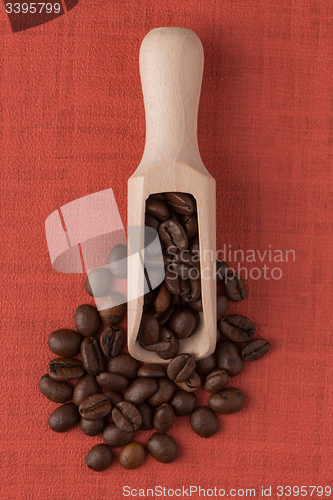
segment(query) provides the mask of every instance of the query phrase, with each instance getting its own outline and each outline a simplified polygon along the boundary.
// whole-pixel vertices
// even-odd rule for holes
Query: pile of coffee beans
[[[147,349],[157,352],[161,358],[169,361],[168,365],[140,363],[126,352],[126,332],[120,324],[126,315],[126,304],[120,304],[115,292],[109,293],[111,276],[126,278],[126,264],[127,248],[118,244],[110,253],[108,269],[100,268],[90,272],[85,283],[87,292],[91,295],[103,297],[108,307],[100,311],[88,304],[81,305],[75,310],[74,321],[76,330],[60,329],[50,333],[48,347],[57,357],[50,361],[47,374],[43,375],[39,383],[40,391],[52,402],[60,404],[49,416],[48,423],[53,432],[65,432],[79,424],[82,432],[90,437],[100,434],[105,442],[92,447],[86,458],[87,466],[95,471],[105,470],[113,461],[112,448],[122,448],[118,456],[119,465],[127,469],[138,468],[144,461],[147,451],[159,462],[170,463],[178,456],[178,445],[168,433],[177,417],[188,415],[191,428],[200,437],[207,438],[215,434],[219,426],[218,414],[232,414],[242,409],[246,398],[241,390],[227,386],[229,379],[241,373],[245,361],[254,361],[266,354],[271,345],[264,339],[253,339],[255,328],[250,319],[238,314],[227,314],[230,300],[238,303],[247,296],[247,288],[244,279],[231,273],[227,262],[216,262],[217,291],[222,287],[217,296],[217,341],[215,353],[197,362],[189,353],[179,353],[179,340],[194,334],[199,322],[199,314],[202,310],[200,291],[200,274],[193,278],[186,274],[193,267],[200,272],[200,266],[192,264],[195,251],[199,252],[194,198],[182,193],[166,193],[152,196],[147,200],[146,224],[157,228],[165,250],[164,257],[166,265],[171,264],[176,273],[177,288],[168,281],[166,269],[164,282],[156,289],[146,294],[138,341]],[[195,392],[201,385],[209,395],[208,406],[198,406]],[[139,431],[153,431],[145,446],[135,440],[135,432]],[[189,259],[181,270],[184,261],[179,259],[176,249],[188,250]]]

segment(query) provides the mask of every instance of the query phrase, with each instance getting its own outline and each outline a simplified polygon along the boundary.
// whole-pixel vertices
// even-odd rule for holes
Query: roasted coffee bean
[[[156,199],[147,198],[146,203],[146,212],[150,215],[158,219],[163,221],[169,219],[169,210],[166,205],[162,202]]]
[[[138,378],[133,381],[124,393],[124,400],[130,402],[135,405],[139,405],[146,400],[156,392],[158,388],[158,383],[156,379],[152,378]]]
[[[167,310],[162,313],[158,315],[157,319],[160,326],[165,326],[168,322],[170,318],[175,310],[175,306],[171,304],[170,305]],[[170,297],[177,297],[174,295],[170,295]]]
[[[74,320],[75,322],[75,326],[78,331],[82,335],[86,337],[88,336],[92,336],[96,335],[101,325],[100,318],[97,309],[92,306],[87,304],[82,305],[78,306],[75,312],[75,316]]]
[[[216,332],[216,340],[217,344],[221,342],[222,341],[226,341],[227,339],[221,332],[219,328],[218,327],[217,325]]]
[[[115,424],[122,430],[128,432],[132,432],[140,428],[142,422],[142,418],[140,413],[138,409],[131,402],[123,401],[118,404],[112,411],[112,417]]]
[[[140,367],[137,374],[140,377],[166,377],[166,372],[165,368],[161,365],[156,363],[149,363],[151,364],[147,364]]]
[[[217,260],[216,263],[216,285],[218,285],[223,281],[225,282],[229,268],[229,264],[226,262]]]
[[[198,374],[202,375],[206,375],[214,370],[216,366],[216,358],[214,353],[204,358],[196,361],[196,370]]]
[[[114,246],[109,255],[108,262],[108,268],[114,277],[122,279],[127,277],[127,246],[125,245],[119,244]]]
[[[107,370],[111,373],[115,373],[123,376],[129,379],[135,379],[137,376],[138,370],[140,366],[137,360],[133,358],[130,354],[126,353],[122,353],[117,356],[109,359],[108,364]]]
[[[160,288],[157,296],[154,303],[155,309],[157,313],[161,313],[167,310],[170,304],[170,293],[167,289],[163,283]]]
[[[158,231],[158,229],[160,222],[159,220],[147,213],[146,212],[145,219],[145,225],[146,227],[150,227],[157,231]]]
[[[217,321],[220,321],[225,315],[228,309],[229,305],[229,300],[226,296],[220,295],[221,296],[217,296]]]
[[[119,455],[118,460],[121,466],[126,469],[135,469],[139,467],[143,462],[145,458],[145,450],[144,446],[140,443],[136,442],[131,442],[122,449]]]
[[[167,368],[167,374],[170,379],[175,382],[182,382],[188,379],[195,369],[196,363],[194,358],[191,354],[183,353],[177,356],[171,360]]]
[[[104,395],[108,397],[111,403],[112,407],[116,406],[119,402],[123,401],[123,397],[122,394],[119,393],[114,391],[106,390],[104,393]]]
[[[203,310],[202,302],[202,298],[200,294],[199,297],[197,299],[193,300],[187,302],[186,305],[190,307],[196,311],[198,312],[202,312]]]
[[[104,418],[92,421],[86,420],[82,418],[81,417],[80,423],[80,427],[83,433],[89,436],[95,436],[102,432],[104,430],[106,423]]]
[[[201,437],[206,438],[210,437],[218,431],[219,424],[218,419],[216,415],[212,409],[206,406],[203,406],[198,408],[191,414],[190,419],[190,424],[194,432]]]
[[[172,425],[173,425],[175,413],[171,405],[167,403],[163,403],[156,411],[153,421],[153,425],[155,430],[160,433],[164,433],[171,429]]]
[[[163,359],[170,359],[178,354],[179,348],[179,339],[175,337],[175,335],[169,330],[161,326],[160,331],[159,343],[149,346],[142,346],[147,350],[155,352]]]
[[[99,307],[99,314],[101,319],[103,323],[110,326],[114,325],[118,325],[125,318],[126,312],[127,307],[125,298],[120,294],[116,292],[111,292],[110,294],[102,298]]]
[[[151,315],[147,313],[143,313],[142,316],[138,334],[137,339],[141,344],[148,345],[152,345],[157,343],[159,339],[159,324],[157,320]]]
[[[205,380],[205,384],[204,387],[207,392],[211,393],[215,393],[219,392],[227,386],[229,379],[229,377],[228,373],[224,370],[216,370],[207,375],[207,376]]]
[[[230,314],[220,320],[219,325],[220,330],[223,335],[234,342],[246,342],[250,341],[253,337],[255,333],[255,328],[252,322],[246,317],[242,315],[236,314]]]
[[[172,397],[176,389],[176,385],[168,378],[158,378],[158,389],[148,400],[149,405],[156,408],[169,401]]]
[[[98,298],[105,296],[108,294],[110,287],[112,278],[111,274],[109,270],[103,267],[97,268],[90,271],[86,278],[85,285],[86,290],[89,295]]]
[[[183,251],[175,255],[170,265],[169,269],[175,272],[183,279],[196,280],[200,278],[200,262],[198,258],[192,255],[187,251]]]
[[[188,280],[190,285],[190,289],[188,293],[183,295],[183,300],[187,303],[189,303],[198,299],[201,293],[201,281],[199,280]]]
[[[86,463],[89,468],[95,471],[102,471],[108,468],[111,464],[113,459],[113,455],[111,449],[105,444],[98,444],[91,448],[87,455],[86,459]]]
[[[160,224],[158,231],[161,240],[165,246],[168,253],[171,254],[175,254],[182,251],[187,249],[188,245],[188,240],[187,235],[184,229],[180,223],[172,219],[168,219]]]
[[[99,340],[93,337],[86,337],[83,341],[81,345],[81,354],[83,365],[88,374],[95,376],[101,372],[105,369],[105,363],[102,351],[101,350]]]
[[[165,199],[168,207],[169,207],[177,213],[184,215],[191,215],[195,210],[195,203],[194,199],[191,195],[184,193],[170,192],[165,194]]]
[[[241,351],[241,357],[246,361],[254,361],[264,356],[270,349],[270,345],[268,341],[264,339],[256,339],[252,340],[245,345]]]
[[[243,279],[239,276],[235,275],[236,276],[231,276],[226,279],[225,288],[225,292],[228,298],[233,301],[235,302],[239,302],[243,300],[247,295],[247,288],[245,283]]]
[[[69,358],[61,357],[53,359],[49,363],[49,373],[50,377],[54,380],[61,381],[66,381],[82,377],[85,373],[85,371],[81,361],[74,358]]]
[[[71,398],[73,393],[73,389],[71,385],[66,382],[61,382],[54,380],[47,374],[44,374],[40,380],[39,384],[39,388],[43,395],[53,402],[58,403],[65,403]]]
[[[162,433],[155,433],[147,440],[147,447],[151,455],[158,461],[162,463],[170,463],[174,461],[178,454],[178,447],[174,439],[170,436],[166,434]]]
[[[197,221],[196,217],[193,215],[184,215],[181,220],[181,223],[185,230],[188,238],[189,240],[193,238],[197,233],[198,228]]]
[[[217,365],[219,369],[228,371],[229,376],[233,377],[239,374],[243,369],[243,363],[238,346],[233,343],[229,341],[223,341],[218,343],[216,350]]]
[[[121,375],[115,373],[105,372],[101,372],[96,378],[97,383],[102,387],[110,391],[117,392],[124,390],[129,386],[129,380],[125,377]]]
[[[190,240],[188,247],[188,249],[190,252],[192,254],[199,257],[199,238],[200,237],[196,236]]]
[[[148,403],[144,402],[137,406],[142,418],[142,423],[140,427],[140,430],[146,431],[147,430],[151,430],[153,427],[153,422],[154,412],[152,408]]]
[[[126,344],[126,338],[127,340],[126,334],[123,328],[117,325],[115,326],[111,326],[105,329],[102,334],[100,339],[100,343],[102,350],[104,354],[107,358],[114,357],[118,355]]]
[[[84,399],[100,391],[100,387],[96,381],[95,377],[87,374],[80,378],[74,387],[73,394],[73,401],[78,407]]]
[[[49,426],[53,431],[58,432],[66,432],[77,424],[80,420],[80,415],[76,406],[74,403],[65,403],[54,410],[49,417],[48,422]]]
[[[190,292],[190,284],[189,280],[184,280],[174,271],[166,269],[165,274],[165,280],[164,282],[166,287],[171,294],[176,295],[183,297],[187,296]]]
[[[105,427],[103,433],[102,431],[102,436],[105,443],[111,447],[116,447],[125,446],[133,440],[135,432],[134,431],[128,432],[122,430],[113,422]]]
[[[177,386],[181,389],[186,391],[187,392],[193,392],[197,390],[201,385],[201,380],[199,375],[194,371],[185,381],[180,382],[176,382]]]
[[[149,199],[154,199],[164,202],[165,200],[164,194],[162,193],[154,193],[149,195]]]
[[[48,340],[48,345],[51,351],[58,356],[65,357],[72,357],[76,355],[80,350],[81,343],[83,338],[79,333],[73,330],[64,329],[60,329],[51,333]]]
[[[234,388],[227,388],[222,391],[218,393],[211,395],[208,400],[208,404],[210,408],[214,411],[218,413],[225,414],[229,414],[237,412],[243,408],[245,401],[244,395],[241,390]]]
[[[168,328],[174,333],[176,337],[180,339],[184,339],[194,334],[198,326],[199,322],[199,314],[193,311],[186,309],[181,309],[173,313],[168,323]]]
[[[194,409],[197,403],[196,395],[192,392],[187,392],[183,390],[180,390],[175,393],[170,402],[170,403],[174,410],[177,416],[182,416],[189,415]]]
[[[111,412],[111,403],[109,399],[103,394],[98,393],[93,395],[89,396],[83,400],[79,406],[79,410],[81,417],[87,420],[96,420],[104,417]]]

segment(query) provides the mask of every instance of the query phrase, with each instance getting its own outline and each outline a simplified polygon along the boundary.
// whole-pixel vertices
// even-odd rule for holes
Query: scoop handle
[[[174,160],[182,162],[206,171],[200,156],[197,140],[197,118],[203,71],[204,56],[202,43],[196,34],[188,29],[176,27],[167,27],[152,29],[142,41],[139,60],[141,81],[144,100],[146,119],[146,141],[144,153],[141,163],[162,163]]]

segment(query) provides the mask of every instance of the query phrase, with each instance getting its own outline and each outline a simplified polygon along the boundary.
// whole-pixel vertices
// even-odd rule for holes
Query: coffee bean
[[[254,361],[264,356],[270,349],[270,345],[268,341],[264,339],[256,339],[252,340],[245,345],[241,351],[241,357],[246,361]]]
[[[164,221],[164,220],[169,219],[169,210],[166,205],[162,202],[156,199],[152,199],[148,198],[146,201],[146,212],[157,219]]]
[[[196,280],[200,278],[200,262],[198,258],[192,255],[187,251],[182,251],[174,256],[169,268],[171,271],[171,269],[179,275],[183,279],[188,280],[186,279]]]
[[[51,351],[58,356],[65,357],[72,357],[76,355],[80,350],[82,340],[82,336],[77,332],[73,330],[64,329],[60,329],[51,333],[48,340],[48,345]]]
[[[111,292],[110,294],[102,298],[99,307],[99,314],[101,319],[103,323],[110,326],[114,325],[118,325],[124,318],[126,314],[126,301],[122,295],[116,292]]]
[[[131,442],[134,437],[135,431],[127,432],[122,430],[113,422],[105,426],[102,436],[105,443],[111,447],[117,447],[124,446]]]
[[[119,455],[118,460],[121,466],[126,469],[135,469],[139,467],[143,462],[145,458],[145,450],[144,446],[140,443],[136,442],[132,442],[124,447],[121,451]]]
[[[190,284],[189,280],[184,280],[174,271],[166,269],[165,274],[165,278],[164,282],[166,287],[171,294],[176,295],[183,297],[190,293]]]
[[[229,377],[228,373],[224,370],[216,370],[207,375],[207,376],[205,380],[205,384],[204,387],[207,392],[211,393],[215,393],[219,392],[227,386],[229,379]]]
[[[158,389],[148,400],[149,405],[156,408],[169,401],[172,397],[176,389],[176,385],[168,378],[158,378]]]
[[[234,342],[246,342],[250,341],[253,337],[255,333],[255,328],[252,322],[246,317],[242,315],[236,314],[231,314],[221,319],[219,323],[219,327],[221,332],[230,340]]]
[[[175,337],[175,335],[169,330],[164,327],[160,328],[160,333],[159,342],[151,346],[142,346],[147,350],[155,352],[163,359],[170,359],[177,355],[179,350],[179,339]]]
[[[83,365],[88,374],[95,376],[101,372],[105,369],[105,364],[103,355],[101,350],[99,341],[93,337],[86,337],[83,341],[81,345],[81,354]]]
[[[142,316],[138,334],[137,339],[141,344],[148,345],[152,345],[157,343],[159,339],[159,324],[157,320],[151,315],[143,312]]]
[[[163,283],[160,288],[157,296],[154,303],[155,309],[157,313],[161,313],[167,310],[170,304],[170,293],[167,289]]]
[[[245,402],[245,398],[243,393],[239,389],[233,388],[227,388],[222,391],[218,393],[211,395],[208,400],[208,404],[210,408],[214,411],[218,413],[225,414],[229,414],[237,412],[243,408]]]
[[[193,238],[197,233],[197,231],[198,227],[196,217],[192,215],[184,215],[181,219],[181,223],[185,230],[188,238],[189,240]]]
[[[157,231],[158,233],[158,229],[160,222],[159,220],[147,213],[146,212],[145,219],[145,227],[150,227]]]
[[[186,305],[187,305],[193,309],[198,312],[202,312],[203,310],[202,302],[202,298],[200,294],[198,298],[194,300],[188,301]]]
[[[49,373],[50,377],[54,380],[61,381],[66,381],[82,377],[85,373],[85,371],[81,361],[75,358],[71,358],[59,357],[61,358],[56,358],[50,361],[49,366]]]
[[[229,341],[223,341],[218,343],[216,350],[217,365],[219,369],[228,371],[229,376],[233,377],[239,374],[243,369],[243,363],[238,346],[233,343]]]
[[[48,422],[49,426],[53,431],[58,432],[66,432],[77,424],[80,420],[80,415],[76,406],[74,403],[65,403],[54,410],[49,417]]]
[[[201,281],[199,280],[188,280],[190,285],[190,289],[188,293],[184,295],[183,296],[183,300],[187,303],[189,303],[198,299],[201,293]]]
[[[196,236],[189,241],[188,249],[192,255],[199,257],[199,238],[200,237]]]
[[[216,263],[216,285],[219,285],[222,281],[225,282],[229,268],[229,264],[226,262],[217,260]]]
[[[225,315],[228,309],[229,305],[229,299],[226,297],[222,295],[218,295],[220,296],[217,296],[217,321],[220,321]]]
[[[109,447],[105,444],[98,444],[91,448],[87,455],[86,459],[86,463],[89,468],[95,471],[102,471],[106,469],[111,465],[113,458],[112,452]]]
[[[216,415],[212,409],[205,406],[203,406],[198,408],[191,414],[190,419],[190,424],[194,432],[201,437],[206,438],[210,437],[218,431],[219,424],[218,419]]]
[[[98,298],[102,297],[108,294],[110,288],[112,276],[109,270],[103,267],[97,268],[90,271],[86,278],[85,285],[86,290],[89,295]]]
[[[142,423],[140,427],[140,430],[151,430],[153,427],[153,422],[154,412],[152,408],[148,403],[144,402],[137,406],[142,418]]]
[[[129,386],[129,380],[125,377],[121,375],[114,373],[105,372],[101,372],[96,378],[97,383],[102,387],[110,391],[117,392],[124,390]]]
[[[188,194],[184,193],[171,192],[169,193],[165,193],[165,199],[168,207],[169,207],[177,213],[184,215],[191,215],[195,210],[195,202],[192,196]]]
[[[137,374],[140,377],[166,377],[166,372],[165,368],[161,365],[156,363],[149,363],[151,364],[147,364],[140,367]]]
[[[135,405],[139,405],[146,400],[156,392],[158,388],[158,383],[156,379],[152,378],[138,378],[133,381],[124,393],[124,400],[130,402]]]
[[[175,306],[171,304],[170,305],[167,310],[162,313],[158,315],[158,318],[155,318],[158,320],[159,326],[165,326],[168,322],[170,318],[175,310]],[[170,297],[176,297],[175,295],[171,295],[170,293]]]
[[[80,427],[82,432],[87,435],[90,436],[95,436],[102,432],[104,430],[106,423],[104,418],[92,421],[86,420],[83,418],[81,418],[80,423]]]
[[[170,379],[176,382],[182,382],[188,379],[195,369],[196,363],[194,358],[192,355],[185,353],[180,354],[171,360],[167,368],[167,374]]]
[[[171,429],[174,421],[174,415],[175,417],[174,411],[171,405],[167,403],[165,403],[158,408],[157,409],[153,421],[153,425],[155,430],[160,433],[164,433]]]
[[[165,198],[163,193],[154,193],[149,195],[149,199],[155,199],[160,201],[165,202]]]
[[[168,219],[160,224],[158,230],[159,236],[161,240],[165,246],[168,253],[171,254],[175,254],[182,251],[187,249],[188,245],[188,239],[186,233],[184,229],[180,223],[172,219]]]
[[[170,436],[166,434],[160,433],[155,433],[147,440],[147,446],[150,453],[156,460],[162,463],[170,463],[174,461],[178,454],[178,448],[177,444],[174,439]]]
[[[184,339],[194,334],[198,326],[199,322],[199,314],[193,311],[186,309],[181,309],[173,313],[168,323],[168,328],[174,333],[176,337],[180,339]]]
[[[88,374],[83,376],[83,377],[79,379],[74,387],[73,394],[73,401],[78,407],[84,399],[92,395],[97,393],[100,389],[100,387],[96,381],[95,377]]]
[[[122,279],[127,277],[127,246],[120,244],[114,246],[110,252],[108,260],[108,268],[114,277]]]
[[[177,416],[182,416],[189,415],[194,409],[196,405],[197,401],[196,395],[192,392],[187,392],[183,390],[180,390],[175,393],[170,402],[170,403],[174,410]]]
[[[194,371],[189,377],[189,378],[184,381],[180,382],[176,382],[177,386],[181,389],[185,390],[187,392],[193,392],[197,390],[201,385],[201,380],[199,375]]]
[[[119,326],[115,325],[109,327],[104,330],[101,336],[100,341],[101,348],[104,354],[107,358],[114,357],[118,355],[126,344],[126,338],[127,340],[126,334],[123,328]]]
[[[73,389],[71,385],[66,382],[59,382],[52,379],[48,374],[44,374],[40,380],[39,384],[39,388],[43,395],[53,402],[58,403],[65,403],[71,398],[73,393]]]
[[[132,432],[140,428],[142,423],[142,419],[141,415],[139,411],[131,402],[123,401],[118,404],[112,411],[112,416],[113,420],[118,427],[122,430],[126,432]]]
[[[97,309],[92,306],[87,304],[82,305],[78,306],[75,312],[75,316],[74,320],[75,322],[75,326],[78,331],[82,335],[86,337],[88,336],[92,336],[96,335],[101,325],[100,318]]]
[[[138,370],[140,366],[137,360],[133,358],[130,354],[126,353],[121,353],[119,355],[109,359],[108,364],[107,370],[111,373],[115,373],[123,376],[129,379],[135,379],[137,376]]]
[[[228,298],[233,301],[235,302],[239,302],[243,300],[247,295],[247,289],[246,285],[244,281],[241,277],[236,275],[237,276],[228,277],[225,284],[225,292]]]
[[[109,399],[103,394],[98,393],[93,395],[89,396],[83,400],[79,406],[79,410],[81,417],[87,420],[96,420],[104,417],[111,412],[111,403]]]
[[[206,375],[214,370],[216,366],[216,358],[214,353],[204,358],[196,361],[196,370],[198,374],[202,375]]]

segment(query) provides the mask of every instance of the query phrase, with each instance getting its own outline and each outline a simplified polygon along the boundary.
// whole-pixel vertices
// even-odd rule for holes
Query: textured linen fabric
[[[197,486],[204,488],[255,488],[258,498],[262,487],[272,486],[272,498],[278,498],[276,486],[333,485],[332,452],[332,202],[333,198],[332,155],[333,132],[332,3],[327,1],[219,0],[135,0],[111,1],[81,0],[73,10],[49,23],[13,34],[3,4],[0,9],[0,180],[2,230],[1,241],[1,359],[0,490],[4,499],[101,500],[124,498],[122,487],[138,488]],[[273,346],[265,358],[250,364],[230,384],[244,391],[247,403],[240,413],[220,417],[220,431],[210,439],[202,439],[191,431],[187,417],[177,418],[170,433],[180,446],[179,458],[166,466],[149,456],[138,470],[124,471],[117,462],[100,474],[87,469],[84,458],[90,447],[103,440],[83,435],[78,427],[65,434],[53,433],[46,420],[56,406],[38,391],[38,383],[52,357],[47,345],[48,333],[57,328],[74,328],[74,310],[80,303],[94,303],[84,290],[84,274],[62,274],[52,269],[45,237],[45,220],[54,210],[80,197],[113,187],[123,224],[127,223],[127,181],[140,161],[144,146],[145,122],[138,66],[139,45],[149,29],[162,26],[181,26],[194,30],[202,41],[206,55],[198,124],[199,145],[204,164],[217,181],[217,248],[260,252],[261,260],[240,262],[243,276],[254,268],[260,269],[246,279],[250,293],[244,302],[232,305],[230,311],[248,315],[257,327],[256,337],[266,337]],[[136,439],[144,444],[152,432],[138,432]],[[283,263],[268,259],[280,249]],[[201,390],[198,401],[204,405],[208,397]],[[265,279],[261,268],[270,267]],[[191,498],[203,498],[203,494],[193,493]]]

